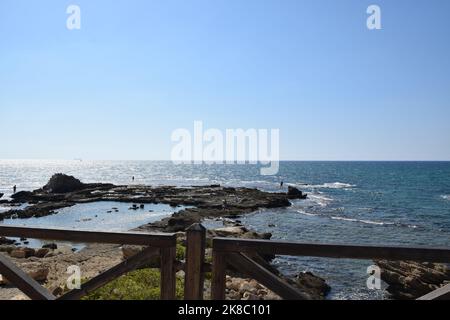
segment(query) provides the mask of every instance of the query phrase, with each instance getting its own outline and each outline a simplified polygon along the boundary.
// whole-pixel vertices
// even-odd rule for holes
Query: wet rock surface
[[[383,260],[374,262],[381,268],[381,279],[388,284],[387,290],[393,299],[407,300],[416,299],[429,293],[449,283],[450,283],[450,270],[449,265],[433,263],[422,263],[410,261],[390,261]]]
[[[289,199],[305,199],[307,198],[307,194],[304,194],[303,192],[296,188],[291,186],[288,186],[288,190],[287,195]]]
[[[271,193],[249,188],[228,188],[217,185],[185,187],[163,186],[159,187],[132,185],[134,186],[118,186],[110,184],[85,184],[73,177],[58,174],[52,177],[47,185],[42,188],[32,192],[24,191],[15,194],[8,204],[13,206],[26,203],[30,204],[24,208],[19,209],[13,208],[8,211],[0,214],[0,219],[40,217],[53,214],[59,209],[72,206],[76,204],[103,201],[112,201],[138,203],[142,205],[149,203],[154,204],[168,204],[175,208],[182,206],[188,207],[163,220],[143,226],[139,230],[147,230],[169,232],[183,231],[192,224],[198,222],[207,217],[229,217],[234,218],[264,208],[279,208],[291,206],[288,195],[284,193]]]

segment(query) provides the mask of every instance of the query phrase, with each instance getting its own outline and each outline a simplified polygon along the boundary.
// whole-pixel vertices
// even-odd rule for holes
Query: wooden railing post
[[[206,236],[206,231],[205,227],[198,223],[188,228],[186,234],[186,257],[185,280],[185,285],[184,296],[185,300],[203,300],[204,280],[204,276],[203,267],[205,254]]]
[[[175,268],[176,252],[176,238],[174,235],[174,245],[170,247],[165,248],[161,248],[161,264],[160,268],[161,272],[161,294],[160,296],[161,300],[176,300],[176,272]]]
[[[226,278],[226,253],[214,250],[214,245],[213,243],[212,264],[212,271],[211,294],[211,300],[225,300]]]

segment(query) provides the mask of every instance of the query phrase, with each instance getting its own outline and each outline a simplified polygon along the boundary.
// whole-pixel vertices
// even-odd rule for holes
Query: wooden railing
[[[228,238],[214,238],[212,246],[212,265],[205,262],[206,230],[201,224],[195,224],[186,230],[186,255],[184,261],[177,261],[176,256],[176,236],[172,234],[154,234],[130,232],[118,233],[27,228],[6,226],[0,226],[0,236],[88,243],[103,243],[127,245],[138,245],[146,247],[142,251],[95,277],[82,284],[81,289],[75,289],[57,298],[16,266],[7,258],[0,253],[0,273],[19,289],[32,299],[47,300],[70,300],[79,299],[120,276],[143,266],[153,257],[160,256],[161,283],[161,299],[170,300],[176,298],[176,271],[185,270],[184,287],[184,299],[189,300],[202,300],[204,293],[204,280],[206,272],[212,272],[211,289],[211,299],[216,300],[225,300],[227,268],[232,268],[249,277],[254,279],[283,298],[293,300],[307,300],[311,297],[289,284],[271,271],[267,264],[260,256],[265,255],[281,255],[374,260],[380,259],[391,260],[406,260],[426,262],[450,263],[450,249],[376,246],[367,246],[316,244],[262,240],[248,240]],[[424,296],[419,300],[450,299],[450,284]]]
[[[31,299],[38,300],[70,300],[79,299],[120,276],[138,268],[147,262],[153,257],[160,255],[161,285],[161,299],[169,300],[175,299],[176,281],[175,267],[176,249],[176,236],[172,234],[153,234],[130,232],[120,233],[66,230],[28,228],[22,227],[0,226],[0,236],[11,237],[19,237],[57,241],[66,241],[86,243],[102,243],[128,245],[139,245],[147,247],[141,252],[82,284],[80,289],[75,289],[58,298],[20,269],[0,253],[0,273]]]
[[[266,255],[282,255],[356,259],[384,259],[393,261],[398,260],[408,260],[422,262],[429,262],[450,263],[450,250],[437,248],[422,248],[375,246],[335,245],[321,244],[313,244],[260,240],[250,240],[223,238],[214,238],[213,243],[212,287],[211,298],[215,300],[223,300],[225,297],[227,265],[256,280],[283,298],[288,299],[308,300],[310,297],[282,280],[260,264],[253,258],[255,254]],[[436,299],[449,299],[450,284],[421,298],[421,300]]]

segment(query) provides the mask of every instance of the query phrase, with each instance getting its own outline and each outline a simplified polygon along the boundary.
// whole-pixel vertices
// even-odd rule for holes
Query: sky
[[[446,0],[340,0],[80,0],[60,1],[0,0],[0,159],[36,159],[169,160],[173,145],[171,133],[178,128],[193,130],[194,121],[202,121],[205,128],[232,129],[280,129],[280,156],[282,160],[450,160],[450,24],[448,20],[450,1]],[[381,10],[382,30],[369,30],[366,25],[367,6],[377,4]],[[75,4],[81,8],[81,30],[70,30],[66,28],[67,6]]]

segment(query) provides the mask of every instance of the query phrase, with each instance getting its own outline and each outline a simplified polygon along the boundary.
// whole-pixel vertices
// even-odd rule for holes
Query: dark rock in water
[[[42,246],[42,248],[47,249],[56,250],[58,248],[57,245],[58,244],[52,243],[48,244],[46,244]]]
[[[79,180],[74,177],[63,174],[54,174],[51,178],[47,184],[42,189],[50,193],[66,193],[78,191],[83,189],[87,186]]]
[[[303,291],[308,293],[314,300],[319,300],[324,298],[328,294],[331,289],[329,285],[327,284],[325,280],[309,272],[304,272],[299,274],[296,278],[296,286]]]
[[[450,282],[450,269],[446,264],[430,263],[423,263],[408,261],[390,261],[382,260],[374,262],[381,268],[381,279],[388,284],[387,290],[393,299],[406,300],[416,299],[429,293],[445,285]]]
[[[11,245],[15,243],[15,240],[11,240],[4,237],[0,237],[0,245]]]
[[[2,198],[4,194],[5,193],[0,193],[0,198]]]
[[[140,209],[144,209],[145,207],[145,205],[144,204],[140,204]]]
[[[31,200],[33,196],[33,193],[29,191],[21,191],[16,193],[12,195],[11,194],[11,198],[15,201],[20,202],[25,202]]]
[[[291,186],[288,186],[288,190],[287,194],[289,199],[305,199],[307,198],[307,194],[303,194],[303,192],[296,188]]]

